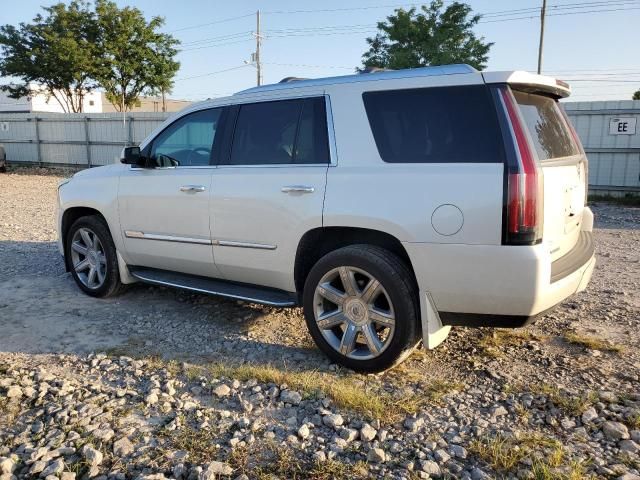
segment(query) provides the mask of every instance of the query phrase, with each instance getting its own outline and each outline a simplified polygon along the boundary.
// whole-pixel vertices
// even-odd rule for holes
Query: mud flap
[[[122,284],[130,284],[138,282],[138,280],[130,274],[128,267],[121,255],[119,251],[116,251],[117,257],[118,265],[120,280]]]
[[[442,323],[432,298],[428,291],[425,295],[421,296],[421,316],[423,343],[426,349],[432,349],[436,347],[446,339],[452,326],[444,326]]]

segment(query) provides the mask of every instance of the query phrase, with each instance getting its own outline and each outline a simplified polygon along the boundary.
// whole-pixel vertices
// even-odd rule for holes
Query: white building
[[[0,113],[27,113],[46,112],[65,113],[65,110],[60,103],[53,96],[49,97],[43,92],[39,92],[29,96],[16,99],[9,97],[8,92],[0,91]],[[102,113],[102,96],[100,92],[94,91],[86,94],[83,100],[83,112],[88,113]],[[64,103],[63,95],[58,95],[58,99]],[[69,111],[72,109],[68,108],[66,110]]]

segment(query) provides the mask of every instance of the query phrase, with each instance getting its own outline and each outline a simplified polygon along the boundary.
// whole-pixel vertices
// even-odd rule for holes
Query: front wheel
[[[69,264],[71,273],[78,286],[88,295],[96,297],[108,297],[117,294],[121,289],[122,285],[120,281],[116,249],[105,221],[100,217],[95,215],[82,217],[75,221],[67,233],[65,245],[65,256]]]
[[[368,245],[352,245],[331,252],[319,260],[308,275],[303,294],[304,314],[309,331],[318,347],[334,361],[356,371],[365,372],[378,372],[390,368],[404,360],[419,342],[419,328],[416,290],[411,273],[399,257],[385,249]]]

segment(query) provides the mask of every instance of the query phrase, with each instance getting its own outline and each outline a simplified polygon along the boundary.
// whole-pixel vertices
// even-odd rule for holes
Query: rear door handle
[[[180,187],[180,191],[182,192],[189,193],[194,193],[203,192],[206,190],[205,186],[201,185],[184,185]]]
[[[315,191],[314,187],[310,186],[300,185],[288,185],[290,186],[286,186],[282,187],[281,191],[284,193],[312,193]]]

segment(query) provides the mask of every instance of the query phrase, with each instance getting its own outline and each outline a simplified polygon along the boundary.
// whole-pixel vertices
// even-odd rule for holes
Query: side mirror
[[[121,163],[125,164],[134,165],[141,167],[145,167],[145,161],[143,156],[142,158],[140,147],[136,146],[129,147],[125,147],[122,152],[121,159]]]

